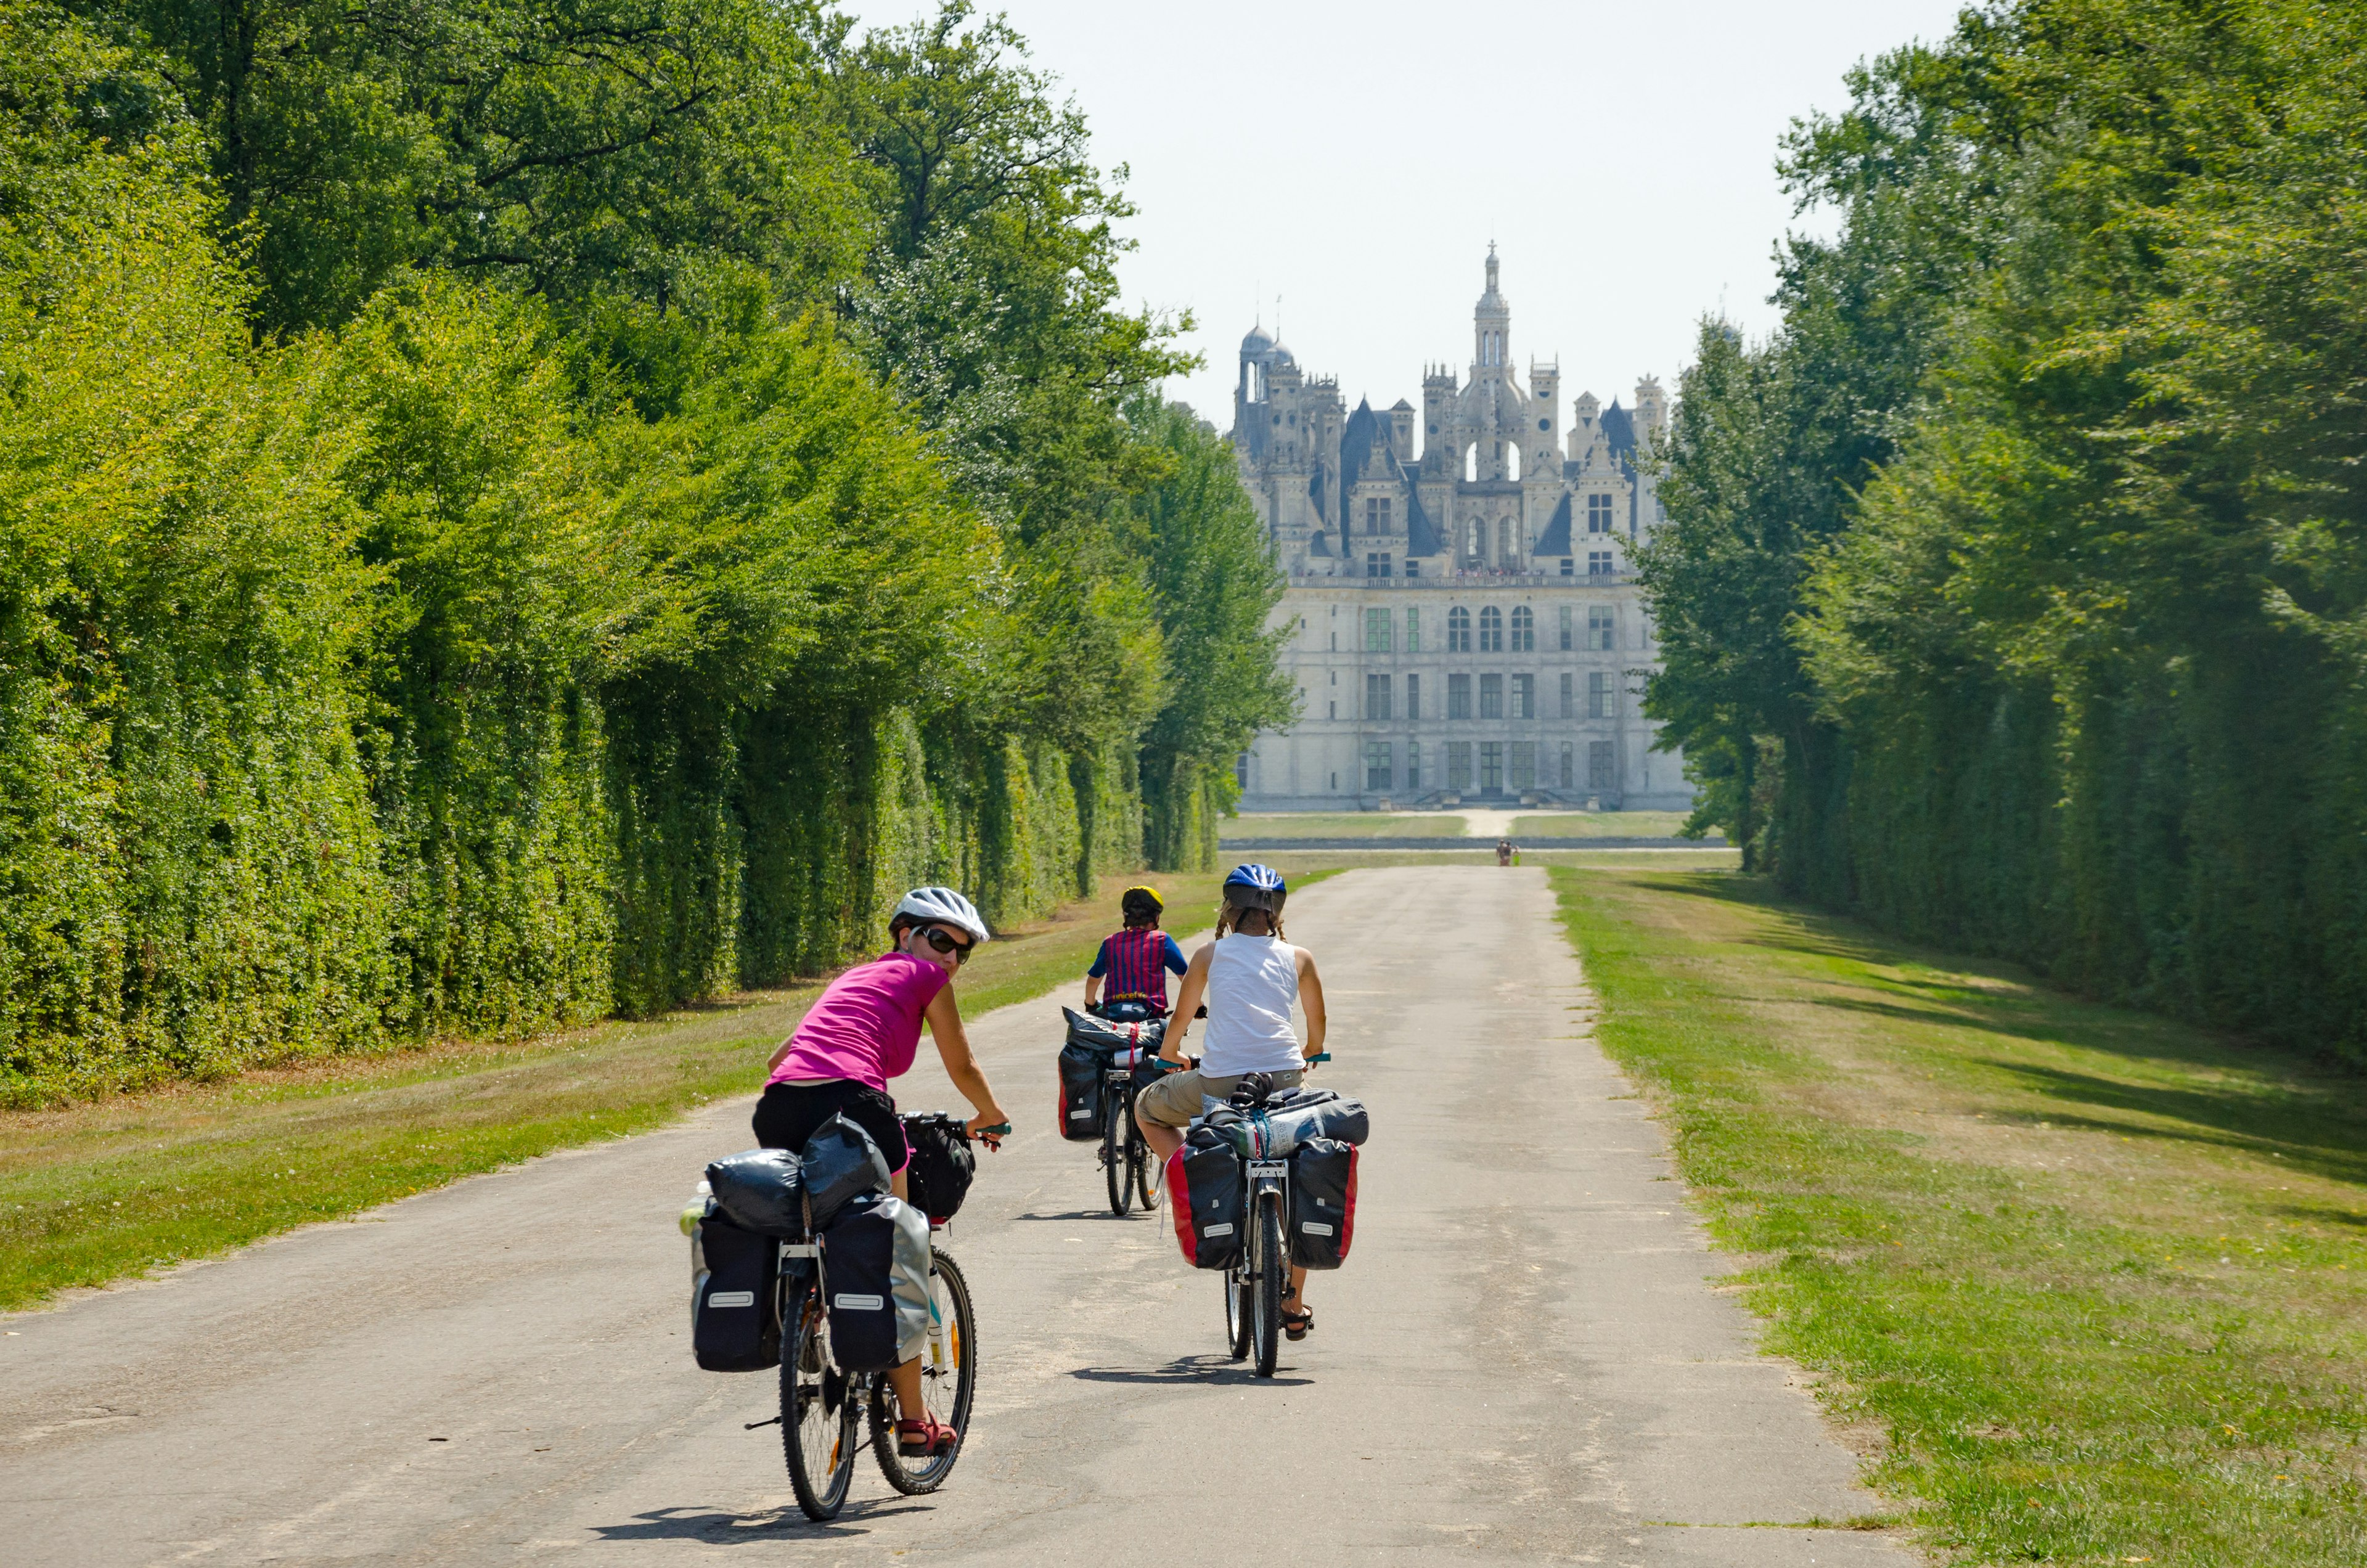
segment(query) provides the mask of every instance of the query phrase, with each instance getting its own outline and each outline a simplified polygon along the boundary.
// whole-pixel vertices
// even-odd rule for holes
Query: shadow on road
[[[1157,1369],[1087,1367],[1071,1371],[1069,1375],[1081,1381],[1157,1385],[1205,1384],[1217,1385],[1307,1386],[1314,1381],[1308,1378],[1277,1375],[1263,1379],[1256,1377],[1246,1362],[1237,1362],[1219,1355],[1184,1357]]]
[[[630,1523],[591,1527],[601,1540],[610,1541],[693,1540],[714,1543],[774,1541],[787,1538],[864,1534],[863,1523],[923,1510],[926,1505],[897,1497],[847,1501],[838,1519],[823,1525],[807,1519],[795,1506],[747,1514],[677,1507],[658,1509],[635,1516]]]

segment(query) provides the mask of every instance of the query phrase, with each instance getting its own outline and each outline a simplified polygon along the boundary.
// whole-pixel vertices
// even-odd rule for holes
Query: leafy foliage
[[[16,1103],[442,1032],[519,1033],[814,973],[866,951],[901,889],[926,879],[968,886],[994,921],[1031,919],[1108,871],[1194,856],[1143,798],[1185,777],[1202,816],[1226,805],[1221,760],[1281,709],[1263,618],[1278,583],[1221,446],[1151,389],[1179,361],[1162,321],[1118,310],[1110,220],[1127,209],[1015,35],[952,6],[934,22],[857,39],[816,7],[730,3],[323,9],[305,1],[85,5],[79,16],[0,0],[0,1097]]]
[[[1915,933],[2023,958],[2078,986],[2367,1058],[2367,790],[2362,790],[2367,603],[2358,409],[2367,355],[2360,302],[2362,19],[2351,9],[2284,3],[2232,8],[2167,0],[2030,0],[1967,15],[1946,45],[1903,51],[1856,75],[1852,110],[1795,134],[1786,170],[1804,197],[1839,207],[1840,238],[1791,248],[1784,331],[1770,344],[1702,363],[1670,493],[1678,525],[1652,581],[1689,648],[1653,692],[1657,712],[1779,742],[1784,772],[1769,851],[1786,883]]]

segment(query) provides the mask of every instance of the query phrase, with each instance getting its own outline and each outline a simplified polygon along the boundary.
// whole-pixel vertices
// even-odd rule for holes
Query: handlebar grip
[[[1325,1052],[1305,1059],[1309,1066],[1330,1062],[1332,1058],[1331,1053]]]
[[[1013,1124],[1008,1122],[977,1129],[978,1135],[1007,1136],[1013,1132]]]

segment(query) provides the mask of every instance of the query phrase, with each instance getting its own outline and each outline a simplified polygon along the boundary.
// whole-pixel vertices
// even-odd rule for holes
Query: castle
[[[1667,426],[1667,402],[1655,378],[1638,383],[1632,412],[1580,395],[1564,436],[1557,366],[1531,363],[1526,391],[1512,368],[1510,316],[1492,245],[1473,323],[1473,357],[1466,381],[1443,366],[1425,370],[1420,412],[1401,399],[1386,412],[1346,409],[1335,379],[1303,375],[1290,351],[1259,327],[1241,342],[1231,444],[1290,586],[1276,617],[1295,628],[1281,657],[1301,690],[1301,719],[1287,731],[1262,734],[1238,763],[1245,810],[1471,802],[1591,804],[1605,808],[1689,808],[1693,795],[1677,755],[1649,750],[1657,728],[1638,712],[1637,696],[1655,659],[1651,631],[1632,571],[1632,550],[1663,518],[1646,457]]]

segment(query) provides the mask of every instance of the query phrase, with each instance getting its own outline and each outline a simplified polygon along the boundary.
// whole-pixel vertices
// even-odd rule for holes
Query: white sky
[[[1297,0],[1197,0],[1173,6],[1096,0],[1009,0],[1001,7],[1087,115],[1100,164],[1130,165],[1136,249],[1120,271],[1129,303],[1195,314],[1199,324],[1185,341],[1210,363],[1170,389],[1228,428],[1239,340],[1262,312],[1310,374],[1336,374],[1348,402],[1419,401],[1422,365],[1444,359],[1464,375],[1488,243],[1498,242],[1516,362],[1558,357],[1565,401],[1586,390],[1629,403],[1637,377],[1653,371],[1673,389],[1703,313],[1720,310],[1755,334],[1773,325],[1772,245],[1793,220],[1772,165],[1791,118],[1846,104],[1842,73],[1858,60],[1952,29],[1958,0],[1504,0],[1483,10],[1375,0],[1350,6]],[[923,0],[842,0],[841,7],[866,24],[901,24],[924,11]]]

